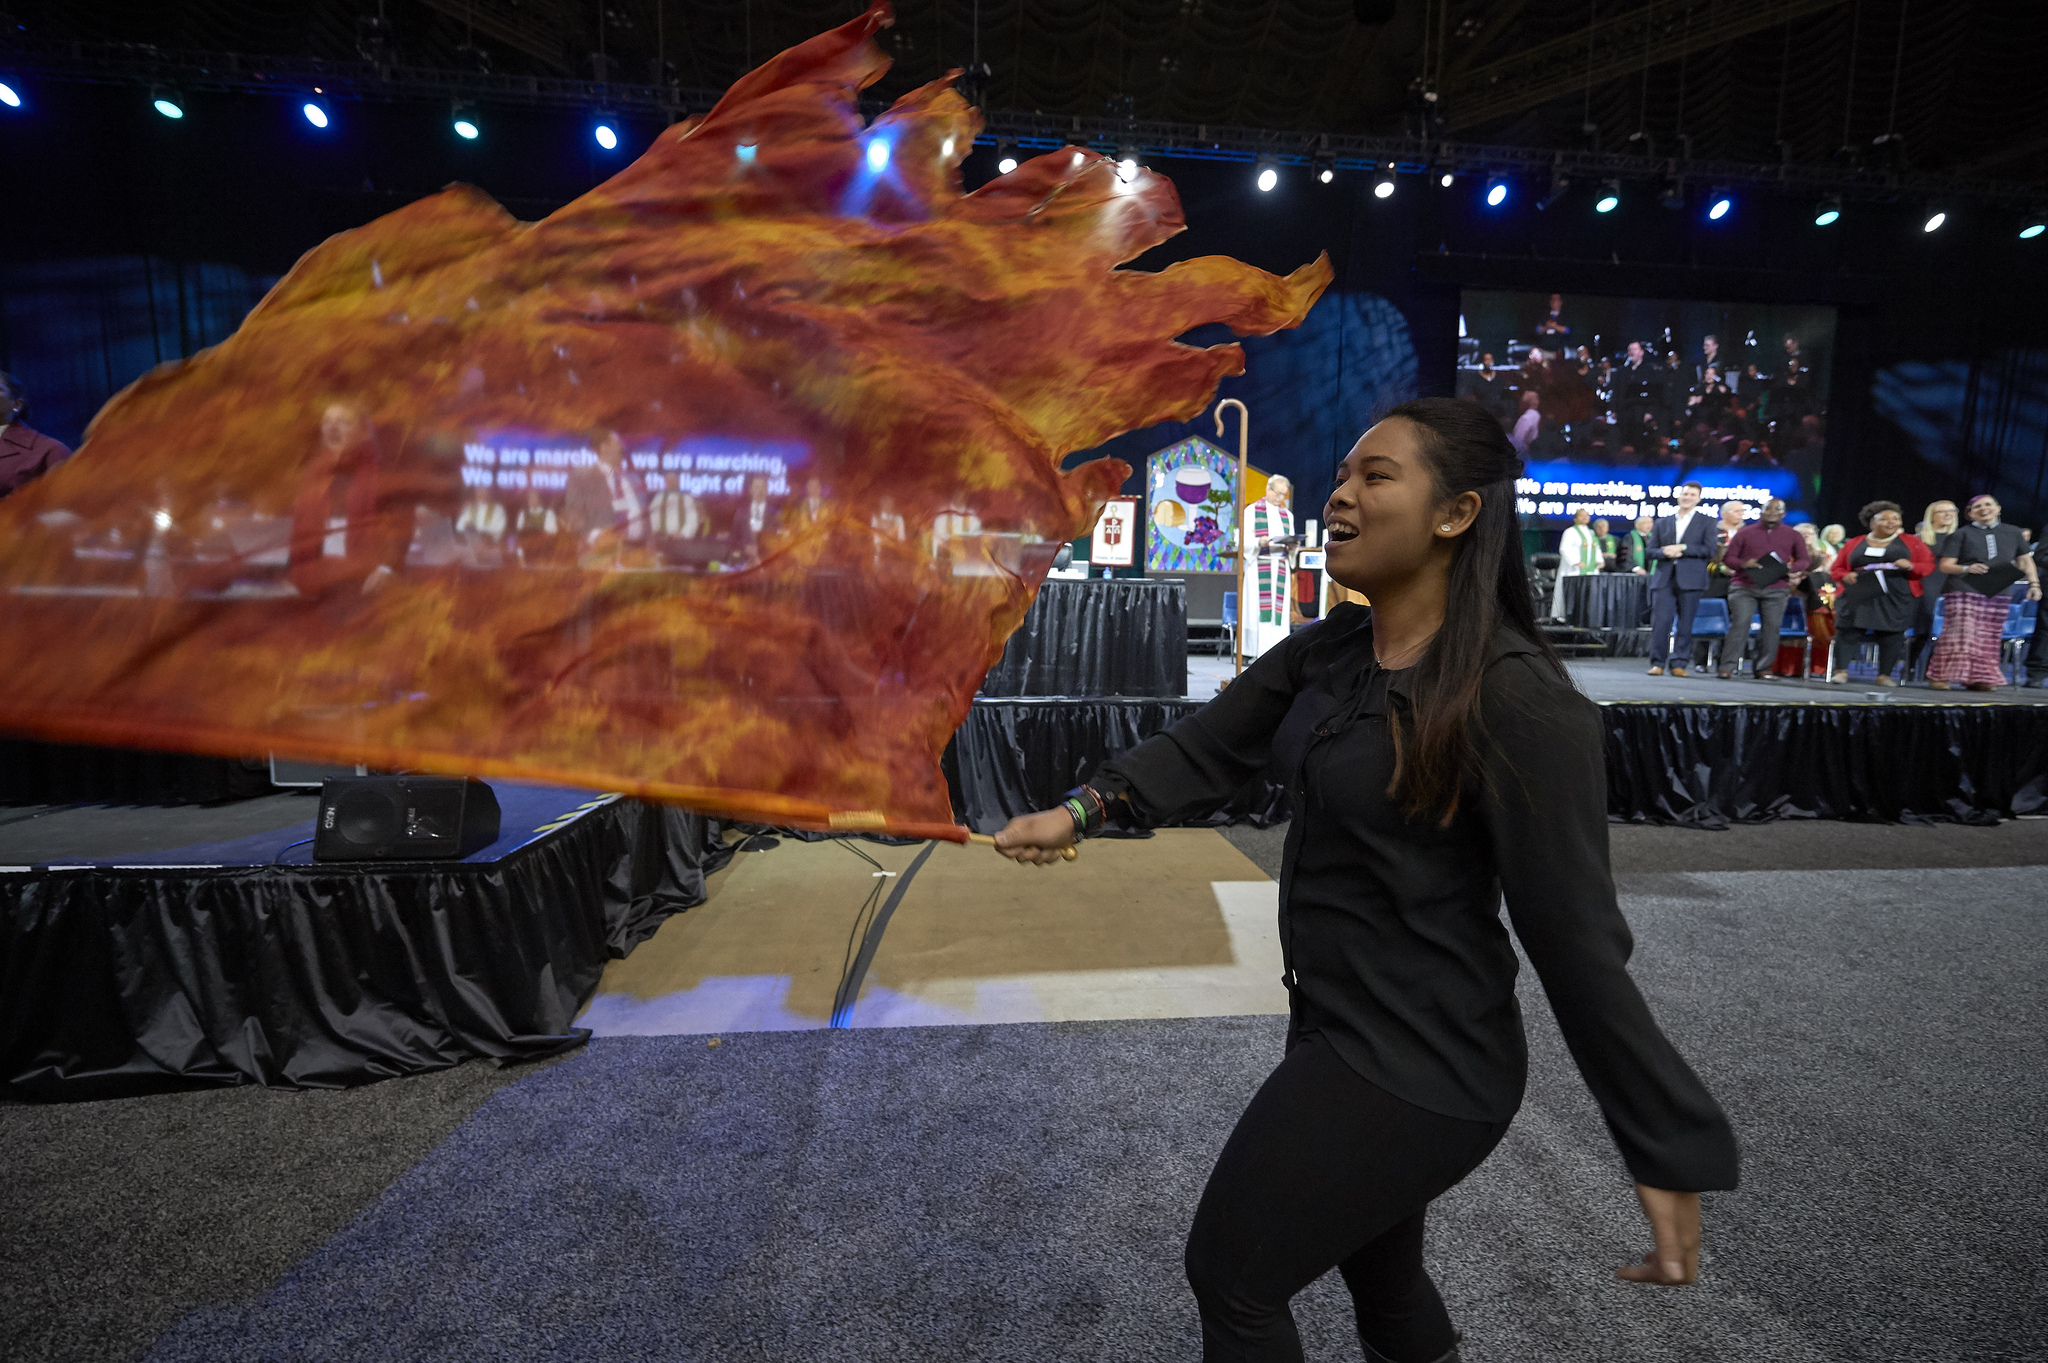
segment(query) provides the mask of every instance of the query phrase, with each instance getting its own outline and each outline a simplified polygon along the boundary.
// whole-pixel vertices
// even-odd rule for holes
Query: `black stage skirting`
[[[1601,573],[1564,579],[1565,618],[1571,625],[1590,629],[1631,631],[1648,623],[1650,578],[1630,573]]]
[[[2048,812],[2048,705],[1667,704],[1622,702],[1604,704],[1610,818],[1626,821],[1714,827],[1797,817],[1902,822],[1951,821],[1988,824],[2004,817]]]
[[[99,866],[0,873],[0,1091],[17,1098],[87,1099],[211,1085],[333,1088],[448,1067],[478,1056],[509,1062],[549,1055],[586,1039],[572,1021],[593,992],[605,962],[651,934],[665,916],[703,900],[705,874],[724,860],[717,825],[694,814],[614,800],[494,861],[347,865]]]
[[[1047,580],[996,666],[989,671],[980,691],[989,697],[1183,697],[1187,692],[1187,621],[1185,585],[1178,581],[1131,579]]]
[[[994,833],[1015,815],[1054,807],[1066,791],[1081,783],[1104,761],[1194,712],[1203,702],[1147,697],[977,699],[946,753],[946,772],[962,821],[977,832]],[[1224,809],[1194,823],[1209,825],[1243,821],[1264,827],[1287,818],[1284,788],[1262,778],[1245,787]]]
[[[1621,702],[1603,705],[1610,819],[1708,828],[1785,818],[1989,822],[2016,815],[2048,812],[2048,705],[1678,704]],[[993,832],[1014,815],[1049,808],[1107,759],[1200,707],[1194,700],[1105,699],[978,700],[948,753],[948,774],[963,821],[979,832]],[[1263,777],[1202,823],[1276,823],[1287,815],[1282,787]]]

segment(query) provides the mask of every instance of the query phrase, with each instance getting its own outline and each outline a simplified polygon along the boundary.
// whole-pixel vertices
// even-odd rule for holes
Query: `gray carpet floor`
[[[24,1360],[158,1358],[1178,1359],[1197,1355],[1179,1245],[1210,1160],[1279,1049],[1277,1021],[1223,1019],[892,1031],[609,1040],[542,1068],[475,1066],[338,1093],[210,1092],[68,1106],[0,1106],[0,1357]],[[1609,1272],[1647,1245],[1623,1175],[1532,980],[1524,980],[1534,1065],[1528,1103],[1496,1156],[1438,1205],[1430,1253],[1473,1360],[2039,1360],[2048,1310],[2043,995],[2046,821],[1983,829],[1781,824],[1722,833],[1615,828],[1615,868],[1639,942],[1636,973],[1667,1027],[1729,1108],[1746,1146],[1745,1188],[1708,1199],[1706,1279],[1683,1292],[1623,1286]],[[1296,1303],[1313,1359],[1357,1359],[1340,1287],[1326,1279]],[[1277,832],[1230,831],[1255,860],[1278,859]],[[1938,867],[2012,862],[2012,869],[1899,870],[1902,857]],[[1756,860],[1810,871],[1703,871]]]
[[[89,1103],[0,1106],[0,1360],[111,1360],[138,1357],[162,1331],[200,1303],[234,1300],[266,1286],[344,1227],[499,1090],[558,1060],[504,1068],[485,1062],[351,1090],[286,1092],[256,1088],[216,1089]]]

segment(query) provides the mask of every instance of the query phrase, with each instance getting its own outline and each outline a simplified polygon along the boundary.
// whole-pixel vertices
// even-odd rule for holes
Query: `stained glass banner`
[[[0,587],[7,595],[0,728],[49,738],[233,754],[250,752],[595,786],[765,821],[956,836],[937,757],[1063,542],[1085,532],[1129,470],[1107,459],[1061,474],[1060,458],[1130,429],[1195,414],[1243,361],[1239,346],[1189,347],[1173,339],[1206,322],[1257,335],[1299,324],[1331,278],[1326,259],[1279,278],[1224,258],[1193,259],[1156,274],[1115,269],[1184,226],[1172,184],[1079,148],[1050,152],[966,195],[958,172],[981,123],[946,79],[918,89],[865,125],[856,99],[888,66],[872,36],[890,17],[883,5],[748,74],[708,115],[670,129],[622,173],[539,223],[518,223],[478,189],[454,186],[311,250],[221,346],[147,375],[107,404],[73,461],[0,504]]]

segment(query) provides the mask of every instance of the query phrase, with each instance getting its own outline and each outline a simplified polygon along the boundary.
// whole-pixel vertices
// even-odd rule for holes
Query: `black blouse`
[[[1503,891],[1515,931],[1538,973],[1572,1052],[1636,1181],[1676,1191],[1735,1187],[1739,1159],[1732,1131],[1714,1099],[1660,1031],[1626,970],[1633,939],[1617,905],[1609,867],[1604,752],[1598,711],[1527,642],[1503,630],[1482,683],[1482,713],[1493,754],[1449,824],[1406,818],[1386,792],[1395,761],[1390,723],[1412,724],[1408,674],[1377,666],[1367,608],[1346,604],[1265,654],[1201,711],[1108,763],[1093,784],[1148,824],[1178,819],[1218,806],[1270,763],[1287,780],[1292,812],[1279,893],[1285,976],[1302,1023],[1322,1032],[1356,1072],[1400,1098],[1447,1116],[1490,1122],[1509,1120],[1522,1102],[1527,1050],[1513,987],[1519,964],[1500,914]]]
[[[2019,528],[1999,524],[1988,529],[1972,521],[1940,538],[1935,550],[1937,566],[1941,557],[1954,558],[1963,568],[1980,562],[1993,568],[2014,563],[2028,550]],[[1970,590],[1960,578],[1951,576],[1944,583],[1943,592]]]

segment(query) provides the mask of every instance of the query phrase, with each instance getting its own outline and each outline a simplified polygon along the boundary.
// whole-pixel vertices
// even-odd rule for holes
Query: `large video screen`
[[[1818,492],[1827,432],[1829,372],[1836,312],[1825,306],[1730,303],[1468,290],[1462,294],[1456,396],[1483,406],[1499,420],[1527,462],[1517,501],[1525,526],[1562,527],[1582,507],[1598,517],[1624,521],[1672,513],[1676,485],[1698,480],[1710,508],[1731,497],[1750,504],[1752,518],[1764,499],[1784,498],[1789,521],[1807,520]]]

